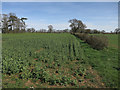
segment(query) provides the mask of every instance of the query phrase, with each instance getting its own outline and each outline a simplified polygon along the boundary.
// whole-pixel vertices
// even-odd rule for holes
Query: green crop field
[[[118,33],[117,35],[115,34],[107,34],[109,35],[104,35],[108,37],[109,41],[109,47],[118,48]]]
[[[114,87],[118,87],[118,73],[119,69],[118,64],[118,53],[117,48],[111,48],[116,46],[118,44],[117,39],[117,35],[108,35],[109,41],[109,47],[104,49],[104,50],[99,51],[91,48],[88,44],[85,43],[81,40],[70,34],[64,33],[59,34],[51,33],[25,33],[23,34],[3,34],[2,37],[2,79],[3,83],[2,81],[3,88],[28,88],[32,87],[37,88],[69,88],[80,88],[89,87],[93,88]]]

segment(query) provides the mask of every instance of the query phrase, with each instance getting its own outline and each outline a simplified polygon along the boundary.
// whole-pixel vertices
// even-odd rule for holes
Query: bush
[[[90,36],[89,39],[86,40],[87,43],[91,45],[92,48],[99,50],[101,50],[108,46],[108,41],[106,37],[104,36]]]
[[[93,35],[95,36],[91,35],[90,35],[82,33],[75,33],[77,34],[73,34],[76,36],[87,43],[93,48],[99,50],[101,50],[108,46],[108,41],[107,37],[103,36],[97,36]]]
[[[74,35],[81,39],[82,40],[84,40],[85,41],[88,36],[87,34],[81,33],[75,33],[77,34],[72,34]]]

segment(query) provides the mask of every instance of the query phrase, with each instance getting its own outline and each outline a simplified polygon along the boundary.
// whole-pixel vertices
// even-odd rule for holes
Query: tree
[[[31,28],[31,31],[32,33],[36,31],[35,30],[34,28]]]
[[[29,28],[28,27],[27,32],[31,32],[31,29]]]
[[[16,33],[20,32],[21,28],[21,20],[18,18],[16,21],[15,27],[16,27],[15,31]]]
[[[9,30],[11,31],[15,29],[15,21],[17,21],[17,18],[15,13],[9,13],[9,18],[8,23],[9,21],[9,28],[10,26]]]
[[[35,29],[33,28],[29,28],[28,27],[27,32],[33,32],[31,33],[35,32]]]
[[[48,27],[48,32],[52,33],[51,32],[53,31],[53,27],[54,26],[50,25]]]
[[[70,26],[73,33],[79,32],[83,33],[81,32],[84,32],[84,29],[87,28],[85,24],[83,24],[81,20],[73,19],[72,19],[68,21],[70,22],[68,23],[72,23],[68,26]]]
[[[26,18],[21,18],[20,20],[22,21],[21,25],[21,29],[24,30],[25,30],[26,26],[25,21],[23,21],[28,19]]]
[[[41,29],[37,32],[47,32],[47,30],[45,29]]]
[[[96,29],[93,30],[93,32],[96,34],[101,32]],[[102,31],[103,33],[105,32],[103,31]]]
[[[114,32],[110,31],[111,34]]]
[[[68,29],[64,29],[63,32],[69,32],[69,30]]]
[[[101,33],[105,33],[105,30],[102,30]]]
[[[4,33],[15,32],[16,33],[21,32],[25,32],[26,25],[24,21],[25,20],[27,20],[27,18],[21,18],[21,19],[17,17],[15,13],[9,13],[8,15],[6,14],[2,14],[3,18],[2,16],[2,25],[3,23],[2,28],[2,32]]]
[[[91,33],[91,29],[87,29],[86,28],[85,33]]]
[[[120,32],[120,28],[116,28],[114,32],[117,34],[119,34]]]
[[[2,33],[7,33],[8,31],[8,15],[6,14],[1,15],[3,16],[2,19]]]

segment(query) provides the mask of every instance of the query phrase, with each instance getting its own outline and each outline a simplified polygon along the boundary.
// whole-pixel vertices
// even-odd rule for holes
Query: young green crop
[[[66,63],[69,62],[76,60],[81,60],[82,58],[82,50],[80,46],[80,44],[73,35],[69,34],[32,34],[28,33],[26,34],[4,34],[3,37],[3,48],[2,52],[3,56],[2,55],[3,61],[3,73],[9,75],[13,75],[17,74],[20,80],[21,79],[40,79],[42,83],[58,84],[62,83],[64,84],[68,84],[66,83],[71,81],[64,80],[66,81],[64,82],[63,79],[59,79],[57,78],[63,74],[62,78],[64,77],[64,73],[66,73],[62,67],[65,67]],[[67,73],[72,73],[75,71],[71,71]],[[60,70],[56,70],[57,67]],[[68,78],[70,77],[72,76],[68,76]],[[72,82],[73,84],[74,82],[74,81]],[[75,83],[76,85],[76,82]]]
[[[2,47],[2,63],[3,83],[3,87],[12,88],[23,88],[28,88],[32,86],[39,88],[44,87],[44,88],[49,87],[67,87],[71,88],[84,87],[101,87],[99,88],[108,87],[117,87],[118,76],[117,76],[119,68],[118,65],[118,55],[117,48],[112,48],[111,46],[102,51],[98,51],[91,48],[90,47],[90,46],[74,36],[70,34],[64,33],[59,34],[51,33],[25,33],[23,34],[3,34]],[[108,35],[111,42],[108,43],[114,44],[113,41],[112,37],[116,38],[117,37],[111,36]],[[94,71],[96,69],[97,73]],[[91,67],[92,69],[89,68]]]

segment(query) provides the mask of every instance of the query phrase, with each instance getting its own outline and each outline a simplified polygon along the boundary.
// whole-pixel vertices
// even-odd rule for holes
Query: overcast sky
[[[27,17],[28,19],[25,23],[29,26],[27,27],[32,27],[38,30],[44,28],[42,29],[46,29],[48,28],[47,26],[51,24],[52,26],[53,24],[54,29],[64,29],[69,28],[69,25],[68,20],[75,18],[80,20],[84,22],[83,23],[87,25],[88,28],[101,30],[110,31],[114,31],[114,29],[118,27],[118,0],[113,0],[117,2],[7,2],[8,0],[3,0],[5,1],[2,4],[2,12],[7,14],[11,12],[16,13],[17,16],[20,17]],[[112,0],[105,0],[108,1],[114,1]],[[8,1],[16,1],[14,0],[10,0]],[[30,1],[34,1],[32,0],[27,0]],[[90,1],[94,1],[96,0],[92,0]],[[24,0],[19,0],[22,1]],[[54,1],[56,0],[52,0]]]

